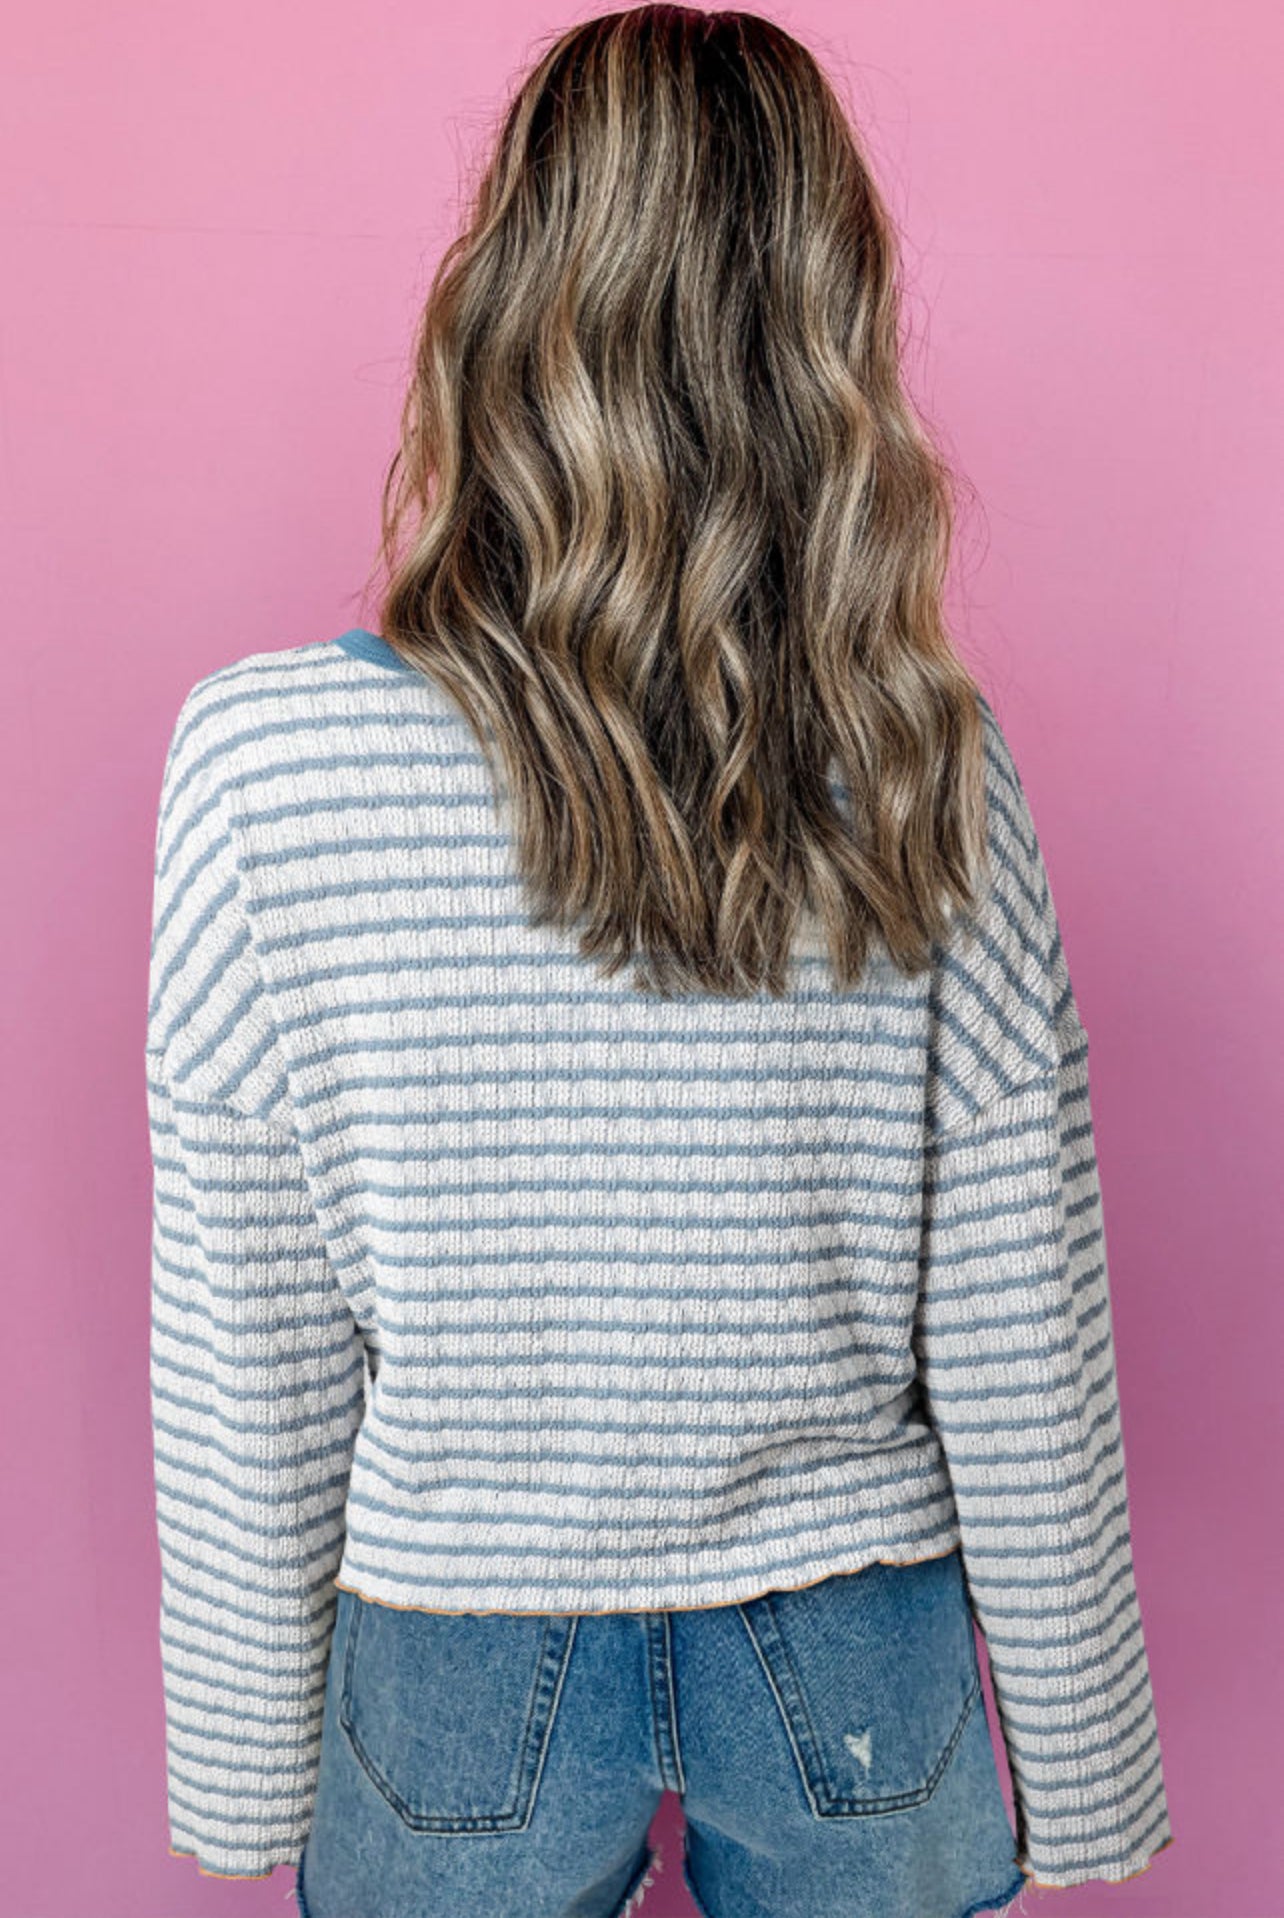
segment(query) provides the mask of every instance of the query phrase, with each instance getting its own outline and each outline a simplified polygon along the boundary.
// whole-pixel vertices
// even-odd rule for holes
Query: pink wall
[[[498,94],[560,17],[499,4],[201,8],[59,0],[9,11],[0,118],[5,269],[0,303],[0,521],[8,612],[3,727],[5,900],[22,902],[4,951],[4,1277],[9,1338],[0,1438],[6,1531],[0,1624],[0,1868],[13,1918],[167,1918],[283,1910],[293,1874],[241,1885],[205,1878],[166,1851],[147,1370],[150,1181],[141,1057],[154,818],[162,753],[180,699],[195,678],[246,651],[329,636],[357,622],[415,305],[452,226],[458,175]],[[1280,1914],[1278,1585],[1261,1515],[1278,1510],[1279,1381],[1252,1361],[1279,1348],[1280,791],[1284,283],[1279,202],[1284,173],[1280,9],[1245,0],[1228,14],[1196,0],[827,6],[816,0],[779,16],[843,76],[905,234],[916,391],[982,503],[960,531],[954,626],[1008,727],[1037,815],[1090,1037],[1138,1569],[1166,1758],[1176,1843],[1138,1880],[1055,1894],[1058,1918]],[[665,1857],[645,1918],[687,1915],[671,1805],[660,1814]]]

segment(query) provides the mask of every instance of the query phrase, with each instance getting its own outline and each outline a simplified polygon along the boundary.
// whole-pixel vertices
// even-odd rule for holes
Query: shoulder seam
[[[1072,1002],[1058,1018],[1052,1028],[1053,1037],[1058,1041],[1057,1057],[1039,1069],[1010,1084],[992,1097],[984,1100],[965,1117],[947,1126],[929,1131],[928,1150],[933,1152],[944,1143],[952,1143],[986,1121],[999,1108],[1044,1082],[1059,1077],[1068,1058],[1079,1052],[1086,1056],[1088,1049],[1088,1034]]]

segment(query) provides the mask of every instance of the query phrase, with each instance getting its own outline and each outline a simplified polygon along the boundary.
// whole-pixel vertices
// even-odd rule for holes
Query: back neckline
[[[353,657],[359,657],[393,670],[413,674],[414,668],[409,666],[381,636],[367,629],[354,627],[337,636],[333,642],[339,649]]]

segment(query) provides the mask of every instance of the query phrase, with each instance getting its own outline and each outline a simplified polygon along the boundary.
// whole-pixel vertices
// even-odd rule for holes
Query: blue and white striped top
[[[997,718],[983,700],[994,882],[975,918],[915,981],[876,959],[856,990],[836,990],[818,934],[804,934],[787,998],[656,997],[597,973],[566,933],[529,926],[500,794],[450,696],[361,628],[330,641],[250,654],[200,679],[181,705],[165,764],[157,833],[146,1063],[154,1185],[151,1365],[171,1846],[211,1872],[252,1876],[296,1861],[311,1824],[336,1585],[389,1604],[447,1611],[605,1611],[718,1605],[881,1561],[919,1560],[960,1546],[1014,1779],[1022,1869],[1048,1886],[1132,1876],[1172,1837],[1133,1564],[1084,1035],[1031,813]]]

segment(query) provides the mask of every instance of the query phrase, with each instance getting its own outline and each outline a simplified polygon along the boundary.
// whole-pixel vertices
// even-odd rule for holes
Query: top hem
[[[797,1590],[877,1565],[911,1566],[948,1556],[961,1546],[957,1527],[952,1525],[932,1535],[936,1548],[913,1555],[884,1556],[907,1550],[894,1544],[852,1545],[834,1557],[842,1562],[813,1561],[805,1568],[811,1575],[799,1578],[784,1572],[764,1586],[761,1573],[714,1580],[715,1597],[695,1604],[680,1590],[666,1600],[658,1591],[651,1606],[643,1607],[612,1602],[595,1606],[563,1601],[536,1608],[516,1605],[493,1606],[471,1602],[484,1596],[480,1591],[460,1586],[455,1605],[436,1606],[391,1599],[378,1575],[357,1570],[344,1562],[331,1582],[339,1590],[389,1609],[426,1612],[438,1615],[585,1616],[625,1613],[639,1616],[656,1611],[699,1611],[748,1602],[776,1591]]]

